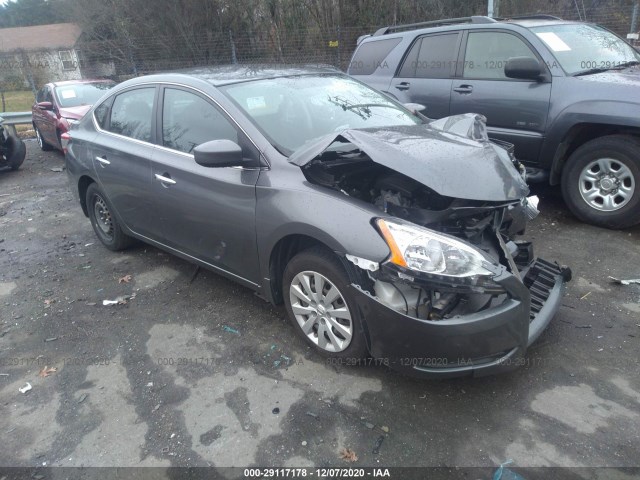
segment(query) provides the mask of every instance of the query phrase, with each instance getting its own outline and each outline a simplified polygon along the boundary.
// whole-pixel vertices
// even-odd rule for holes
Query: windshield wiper
[[[621,63],[612,68],[612,69],[617,70],[619,70],[633,66],[639,65],[640,63],[640,61],[630,61],[622,63]]]
[[[619,70],[640,64],[640,61],[627,61],[629,62],[620,63],[611,67],[607,67],[593,68],[577,72],[572,76],[580,76],[587,75],[604,72],[612,70]]]

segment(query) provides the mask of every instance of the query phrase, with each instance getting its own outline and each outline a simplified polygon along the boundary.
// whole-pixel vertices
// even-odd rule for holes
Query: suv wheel
[[[345,269],[337,257],[331,252],[322,248],[313,248],[297,254],[286,266],[283,277],[283,285],[284,299],[289,318],[297,331],[311,347],[325,357],[344,358],[361,358],[368,354],[361,320],[348,288],[351,282]]]
[[[42,151],[48,151],[52,150],[52,147],[48,144],[46,142],[43,138],[37,126],[34,125],[34,127],[38,144]]]
[[[640,223],[640,139],[631,136],[613,135],[592,140],[579,147],[570,157],[564,167],[562,177],[562,192],[566,203],[574,215],[583,221],[607,228],[624,228]]]
[[[116,218],[110,205],[107,201],[105,196],[96,184],[92,183],[87,189],[86,196],[86,204],[90,220],[95,233],[98,238],[104,246],[113,251],[117,251],[125,249],[130,246],[133,242],[132,238],[124,234]]]

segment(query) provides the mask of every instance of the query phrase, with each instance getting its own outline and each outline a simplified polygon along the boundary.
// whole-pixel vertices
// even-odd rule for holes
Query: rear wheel
[[[567,205],[574,215],[583,221],[607,228],[624,228],[640,223],[640,139],[631,136],[614,135],[595,139],[584,144],[571,155],[564,167],[562,177],[562,193]]]
[[[41,134],[40,131],[37,126],[34,125],[35,133],[36,133],[36,137],[39,147],[44,151],[48,151],[52,150],[53,147],[48,144],[44,139]]]
[[[286,266],[283,277],[284,300],[289,317],[296,330],[314,350],[326,357],[349,358],[362,358],[368,353],[361,319],[349,289],[350,282],[347,272],[334,253],[322,248],[312,248],[296,255]]]
[[[133,239],[125,234],[119,224],[110,205],[107,201],[105,196],[96,184],[92,183],[87,189],[86,194],[86,203],[89,216],[93,229],[101,243],[110,250],[117,251],[125,249],[133,243]]]

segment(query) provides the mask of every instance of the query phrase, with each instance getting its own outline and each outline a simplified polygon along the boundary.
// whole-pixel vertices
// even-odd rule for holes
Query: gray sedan
[[[412,374],[441,377],[495,373],[514,368],[557,311],[570,270],[534,257],[531,243],[514,239],[537,212],[526,185],[522,166],[513,158],[509,145],[498,145],[487,139],[484,118],[472,114],[432,121],[418,113],[419,106],[406,107],[336,70],[316,68],[251,68],[235,66],[141,77],[122,83],[109,92],[63,139],[71,186],[100,241],[110,250],[121,250],[139,239],[235,280],[275,304],[284,303],[294,328],[314,350],[345,364],[378,363]]]

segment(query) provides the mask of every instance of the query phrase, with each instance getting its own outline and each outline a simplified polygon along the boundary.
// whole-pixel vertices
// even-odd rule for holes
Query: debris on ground
[[[379,452],[385,437],[381,435],[377,439],[373,449],[372,452],[376,456]]]
[[[592,325],[588,324],[584,325],[575,325],[574,328],[584,329],[588,329],[592,328]]]
[[[275,407],[274,409],[273,407],[272,413],[277,415],[278,413],[279,415],[280,411],[279,407]]]
[[[302,441],[301,444],[303,446],[307,446],[308,442],[306,441]]]
[[[365,424],[366,428],[371,429],[373,429],[375,425],[374,424],[369,422],[365,422]]]
[[[124,276],[119,278],[118,281],[119,284],[124,283],[129,283],[132,279],[132,275],[128,274]]]
[[[136,294],[134,293],[130,295],[120,296],[113,300],[104,299],[102,303],[103,305],[104,306],[119,305],[123,305],[127,304],[129,300],[133,300],[135,298]]]
[[[28,381],[23,387],[19,388],[19,392],[24,394],[31,390],[32,388],[31,384]]]
[[[89,396],[87,395],[89,394],[85,393],[81,395],[77,402],[79,404],[85,401],[85,399]]]
[[[49,376],[53,373],[57,372],[57,368],[45,366],[39,371],[38,376],[42,378],[45,378]]]
[[[388,426],[382,426],[381,429],[383,432],[388,433],[389,433],[390,430]]]
[[[46,299],[45,298],[44,303],[47,307],[54,303],[55,303],[55,299]]]
[[[306,415],[317,419],[318,417],[318,415],[312,412],[308,411],[307,410]]]
[[[636,284],[640,285],[640,279],[630,279],[626,280],[620,279],[610,276],[608,278],[614,283],[622,285],[627,285]]]
[[[47,338],[43,341],[48,343],[49,342],[55,341],[59,338],[57,337],[49,337],[51,338]]]
[[[589,292],[581,297],[580,300],[583,300],[587,298],[591,293],[591,291],[589,291]]]
[[[226,332],[235,334],[240,335],[240,332],[237,330],[233,328],[229,327],[225,325],[223,325],[222,329]]]
[[[354,451],[348,448],[342,448],[339,452],[339,457],[349,462],[354,462],[358,460],[358,457]]]
[[[54,167],[49,169],[53,172],[57,172],[58,173],[63,172],[63,168],[59,167]]]

